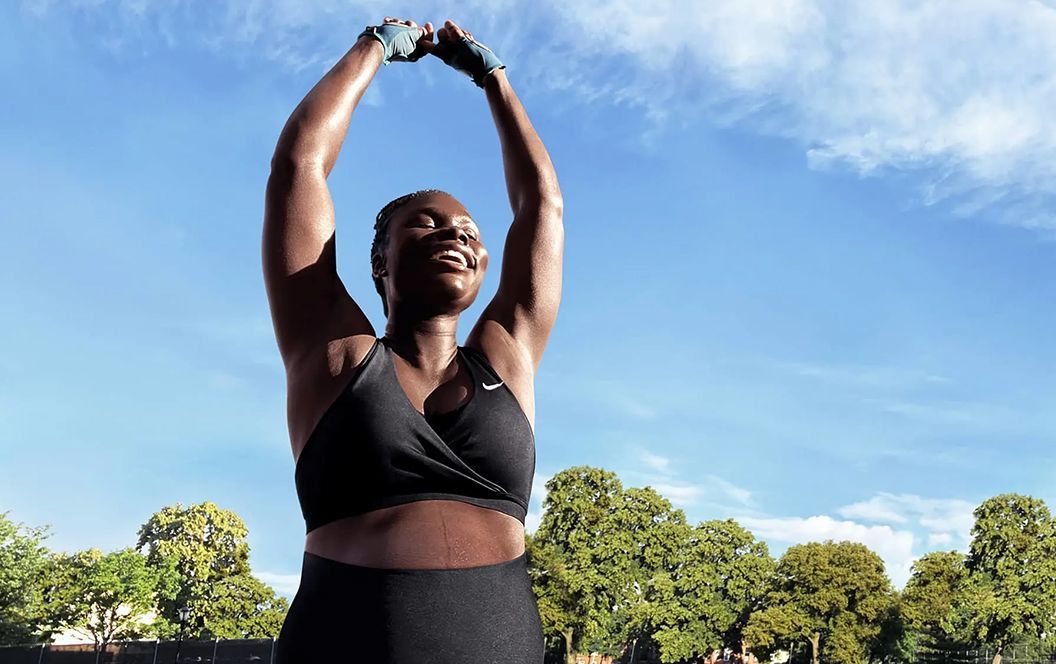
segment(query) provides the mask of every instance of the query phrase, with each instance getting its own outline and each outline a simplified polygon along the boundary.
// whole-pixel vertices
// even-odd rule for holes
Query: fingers
[[[415,51],[407,58],[412,61],[416,61],[433,52],[436,46],[433,40],[434,35],[433,31],[433,27],[430,22],[426,22],[422,29],[423,33],[416,43]]]
[[[461,40],[465,32],[454,22],[449,19],[445,21],[445,27],[447,30],[450,38],[456,41]]]

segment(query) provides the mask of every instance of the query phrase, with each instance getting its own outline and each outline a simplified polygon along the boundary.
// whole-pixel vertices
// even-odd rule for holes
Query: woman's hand
[[[427,21],[424,26],[420,27],[412,20],[402,20],[391,17],[386,17],[380,26],[368,26],[359,36],[367,36],[380,41],[384,49],[383,61],[386,65],[393,61],[417,61],[428,53],[433,44],[433,25]]]
[[[484,79],[492,72],[505,66],[490,49],[474,39],[471,33],[465,31],[451,20],[446,20],[444,26],[437,31],[438,43],[434,44],[430,41],[424,48],[455,69],[469,76],[479,87],[483,87]]]

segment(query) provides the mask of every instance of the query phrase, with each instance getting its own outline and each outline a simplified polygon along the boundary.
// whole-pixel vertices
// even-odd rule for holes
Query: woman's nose
[[[468,234],[463,228],[456,226],[450,227],[455,231],[455,235],[458,240],[464,243],[468,244],[469,240]]]

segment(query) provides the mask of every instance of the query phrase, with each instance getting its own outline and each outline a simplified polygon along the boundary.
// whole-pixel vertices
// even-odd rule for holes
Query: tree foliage
[[[604,550],[597,546],[611,523],[611,516],[621,499],[624,488],[614,473],[595,468],[582,466],[570,468],[556,474],[547,481],[543,517],[534,537],[531,561],[538,570],[533,573],[534,590],[541,603],[541,617],[545,632],[560,635],[565,643],[568,657],[581,646],[585,638],[604,638],[613,625],[613,614],[618,604],[617,588],[624,584],[614,577],[612,549]],[[622,563],[617,556],[615,567]]]
[[[880,644],[884,627],[898,601],[886,575],[882,558],[858,542],[830,542],[812,543],[790,547],[779,561],[763,601],[764,607],[749,618],[744,637],[762,651],[771,650],[793,639],[803,640],[809,645],[815,664],[820,658],[841,664],[860,664],[870,661]]]
[[[174,596],[178,586],[178,576],[173,566],[161,567],[150,566],[145,556],[130,548],[104,555],[99,549],[91,549],[58,558],[53,568],[47,603],[48,622],[56,628],[73,628],[89,635],[99,648],[115,640],[142,638],[152,633],[151,624],[143,620],[154,612],[160,600]]]
[[[50,551],[42,544],[49,535],[47,527],[31,527],[10,520],[6,511],[0,514],[0,645],[29,643],[48,635],[39,628],[44,609],[44,591],[48,569],[50,565]]]
[[[992,644],[996,647],[995,664],[999,663],[1006,647],[1018,637],[1038,637],[1056,632],[1056,526],[1051,513],[1043,501],[1019,494],[1003,494],[987,500],[976,509],[970,549],[966,562],[969,580],[965,611],[969,618],[969,634],[977,641]]]
[[[160,600],[158,631],[164,635],[174,634],[179,626],[178,610],[185,605],[192,610],[187,625],[187,635],[198,638],[256,638],[276,635],[288,607],[288,602],[250,574],[248,531],[243,521],[235,512],[223,509],[210,501],[184,507],[179,504],[168,506],[156,513],[140,528],[137,548],[144,551],[150,564],[159,569],[169,567],[175,569],[180,579],[177,592]]]
[[[713,649],[737,641],[751,611],[758,603],[761,589],[774,564],[765,546],[733,521],[712,521],[691,527],[683,514],[650,487],[625,489],[613,473],[590,467],[575,467],[559,473],[549,480],[543,520],[534,536],[528,538],[530,569],[545,632],[562,635],[568,654],[584,649],[615,655],[655,646],[663,663],[704,656]]]
[[[907,627],[925,635],[930,645],[939,648],[957,643],[965,638],[966,620],[964,609],[966,602],[968,586],[968,571],[962,554],[953,551],[928,553],[913,564],[911,576],[902,594],[902,611]]]

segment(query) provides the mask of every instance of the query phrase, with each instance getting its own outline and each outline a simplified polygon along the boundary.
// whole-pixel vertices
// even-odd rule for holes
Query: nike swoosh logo
[[[493,385],[489,385],[482,383],[483,388],[486,390],[493,390],[503,385],[503,384],[502,380],[498,383]]]

